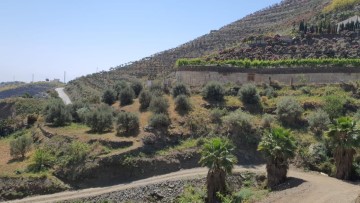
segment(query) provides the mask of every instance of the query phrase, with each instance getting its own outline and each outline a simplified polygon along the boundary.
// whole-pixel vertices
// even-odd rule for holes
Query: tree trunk
[[[219,192],[223,194],[226,192],[225,175],[226,175],[224,171],[220,169],[215,169],[213,170],[209,170],[207,177],[207,198],[206,202],[209,203],[215,203],[220,202],[217,198],[216,193]]]
[[[286,181],[288,167],[288,163],[287,162],[280,159],[270,160],[270,158],[267,162],[266,168],[267,170],[267,177],[268,181],[267,186],[270,188],[272,188],[277,185]]]
[[[339,179],[349,180],[351,178],[351,174],[353,158],[355,151],[354,149],[348,149],[340,147],[338,147],[335,152],[334,156],[336,168],[336,173],[335,177]]]

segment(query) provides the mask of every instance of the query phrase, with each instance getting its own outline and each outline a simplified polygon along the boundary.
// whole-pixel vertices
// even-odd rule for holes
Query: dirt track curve
[[[65,93],[64,88],[57,88],[55,89],[59,96],[63,101],[65,105],[71,104],[72,103],[68,95]]]
[[[290,188],[270,193],[272,194],[262,202],[271,202],[289,203],[291,202],[318,203],[340,202],[338,203],[354,202],[355,198],[360,194],[360,183],[351,183],[345,182],[316,173],[307,173],[291,169],[289,175],[290,181],[283,186],[290,187]],[[95,196],[136,187],[163,182],[168,180],[187,179],[199,176],[206,175],[208,169],[204,168],[196,168],[192,169],[184,170],[163,175],[153,177],[125,184],[121,184],[109,187],[93,188],[75,191],[64,192],[48,195],[38,196],[27,198],[20,200],[10,201],[13,203],[25,203],[35,202],[40,203],[57,202],[67,200],[72,200],[91,196]],[[237,166],[234,170],[235,172],[247,170],[252,171],[265,171],[264,166]]]

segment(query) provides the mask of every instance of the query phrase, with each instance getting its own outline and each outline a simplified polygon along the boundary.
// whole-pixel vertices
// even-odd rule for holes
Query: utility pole
[[[64,71],[64,84],[66,84],[66,71]]]
[[[34,74],[32,74],[32,83],[34,83]]]

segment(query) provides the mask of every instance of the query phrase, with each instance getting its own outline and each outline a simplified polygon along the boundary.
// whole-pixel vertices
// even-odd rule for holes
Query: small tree
[[[191,110],[192,107],[189,99],[187,96],[182,94],[183,95],[178,95],[175,100],[175,106],[177,107],[175,107],[177,111],[181,113],[185,113]]]
[[[239,96],[241,101],[246,104],[258,104],[260,101],[260,97],[256,89],[256,86],[253,84],[246,84],[242,86],[239,91]]]
[[[202,92],[202,95],[204,99],[211,101],[222,101],[224,100],[225,90],[221,84],[217,82],[209,82],[204,88]]]
[[[330,95],[325,97],[325,102],[324,109],[328,114],[331,120],[332,119],[338,118],[344,115],[344,105],[346,102],[344,98],[336,95]]]
[[[168,115],[161,113],[159,114],[154,114],[150,117],[149,124],[150,126],[155,128],[162,129],[167,128],[171,123],[170,119],[169,119]]]
[[[130,133],[135,131],[139,129],[140,124],[139,123],[139,119],[137,115],[133,113],[129,112],[122,112],[118,115],[116,125],[117,123],[117,132],[118,134],[125,133]]]
[[[10,144],[10,155],[13,157],[17,157],[21,156],[22,159],[24,159],[27,152],[30,151],[32,143],[32,138],[26,135],[22,135],[17,138],[11,141]]]
[[[258,146],[258,150],[263,152],[265,155],[267,160],[266,165],[267,174],[268,182],[268,187],[272,188],[277,185],[285,181],[286,179],[287,173],[289,166],[288,160],[294,157],[296,148],[295,142],[294,138],[290,135],[290,131],[286,130],[282,128],[273,128],[270,132],[266,132]]]
[[[122,80],[121,80],[114,85],[114,89],[116,93],[117,98],[119,98],[119,96],[122,90],[130,86],[127,84],[128,83]]]
[[[162,113],[166,114],[168,111],[169,104],[167,99],[163,97],[154,97],[151,99],[150,106],[150,110],[153,112],[157,114]]]
[[[107,103],[105,104],[111,105],[115,103],[116,99],[116,94],[113,90],[109,89],[107,91],[106,89],[102,96],[102,102]]]
[[[86,124],[90,127],[93,132],[102,133],[113,128],[113,118],[112,111],[110,107],[106,105],[101,105],[101,106],[94,110],[89,112],[86,116]]]
[[[323,110],[319,110],[309,115],[307,119],[311,130],[312,131],[317,135],[321,135],[323,131],[327,130],[328,129],[328,125],[331,123],[329,117],[329,115]]]
[[[39,172],[47,169],[52,167],[54,165],[56,158],[48,151],[44,149],[37,149],[34,154],[32,158],[33,162],[29,167],[30,171],[35,172]]]
[[[133,99],[135,98],[135,94],[132,88],[128,87],[126,87],[126,88],[122,90],[119,96],[120,102],[121,105],[123,106],[128,105],[133,103]]]
[[[254,143],[258,141],[255,136],[254,133],[254,128],[252,120],[253,120],[251,115],[244,112],[240,110],[236,110],[238,111],[233,112],[222,118],[223,124],[223,125],[234,141],[240,141],[240,142],[244,141],[247,143]]]
[[[356,122],[350,118],[346,117],[342,117],[337,119],[334,123],[329,126],[329,130],[327,133],[327,138],[330,142],[331,147],[334,151],[334,157],[336,168],[336,178],[343,179],[347,180],[351,178],[352,164],[354,155],[356,154],[356,149],[360,148],[360,132],[356,125]]]
[[[56,99],[49,102],[45,109],[46,122],[53,123],[54,126],[63,126],[70,122],[71,122],[71,115],[69,110],[61,100]]]
[[[225,194],[226,190],[226,175],[231,172],[233,168],[237,161],[236,157],[232,154],[235,147],[226,139],[218,138],[214,138],[207,141],[203,146],[201,153],[201,158],[199,162],[202,166],[206,166],[209,169],[206,180],[207,192],[207,201],[205,202],[211,203],[215,203],[220,201],[217,198],[217,193]]]
[[[152,97],[149,91],[145,90],[141,91],[141,92],[139,96],[140,109],[145,109],[149,107]]]
[[[300,120],[303,110],[303,109],[298,101],[291,97],[284,97],[286,98],[282,98],[277,104],[277,107],[276,112],[278,116],[278,117],[284,124],[291,125],[296,125],[298,120]]]
[[[175,98],[180,95],[183,95],[190,96],[190,91],[185,84],[180,83],[180,84],[175,85],[175,86],[172,90],[172,94],[174,98]]]
[[[141,82],[137,80],[131,83],[131,88],[132,88],[134,92],[136,97],[138,97],[143,88],[143,86]]]

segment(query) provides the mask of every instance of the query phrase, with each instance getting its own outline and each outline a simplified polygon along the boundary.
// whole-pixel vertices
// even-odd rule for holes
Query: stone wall
[[[327,73],[257,73],[235,72],[228,72],[204,71],[200,71],[178,70],[176,73],[176,80],[180,82],[184,83],[190,86],[197,87],[202,86],[211,81],[216,81],[222,83],[229,83],[242,84],[252,82],[259,84],[264,83],[269,83],[270,80],[274,81],[278,81],[287,85],[294,84],[326,84],[347,82],[360,80],[360,72],[346,73],[337,72]]]

